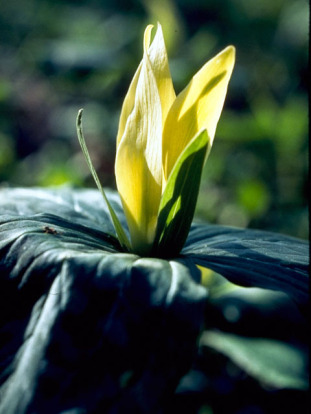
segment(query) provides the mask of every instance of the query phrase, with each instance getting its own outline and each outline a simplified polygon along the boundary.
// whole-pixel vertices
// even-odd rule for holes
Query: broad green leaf
[[[294,343],[302,349],[306,349],[302,346],[309,341],[306,326],[306,319],[289,296],[282,292],[259,288],[245,288],[232,284],[225,279],[214,273],[215,277],[219,281],[215,283],[219,287],[209,289],[209,300],[206,307],[205,316],[205,325],[206,329],[220,329],[225,332],[243,335],[246,337],[269,338],[285,342]]]
[[[210,141],[206,130],[202,130],[196,135],[187,146],[178,159],[169,178],[162,196],[159,211],[156,235],[153,254],[162,257],[173,257],[178,254],[185,242],[191,225],[196,205],[204,162],[208,153]]]
[[[309,244],[303,240],[271,232],[206,224],[192,226],[185,246],[181,253],[185,262],[190,261],[207,268],[211,269],[225,277],[234,284],[249,287],[258,287],[285,292],[295,300],[302,307],[307,305],[309,298]]]
[[[129,251],[130,249],[130,243],[117,216],[106,195],[101,184],[97,174],[94,168],[88,151],[83,133],[82,126],[82,115],[83,111],[81,108],[78,113],[76,127],[77,125],[77,132],[78,138],[81,148],[86,160],[88,166],[91,172],[95,182],[105,201],[108,207],[109,212],[111,216],[112,220],[118,239],[124,250]]]
[[[72,222],[72,226],[78,224],[85,227],[85,233],[91,232],[96,229],[99,232],[108,234],[117,244],[121,248],[114,234],[114,228],[108,208],[100,192],[93,189],[77,189],[73,190],[65,186],[61,187],[51,188],[14,188],[1,189],[0,209],[0,213],[2,217],[6,215],[20,219],[24,216],[41,215],[46,214],[53,215],[57,214],[58,217]],[[120,199],[117,193],[106,188],[105,193],[109,197],[109,201],[117,215],[120,222],[126,229],[126,223]]]
[[[206,331],[202,336],[200,342],[201,346],[212,348],[232,359],[234,363],[261,382],[265,385],[271,386],[275,388],[283,388],[308,389],[307,362],[307,353],[292,345],[271,339],[253,338],[244,337],[217,331]]]
[[[94,190],[72,190],[63,188],[58,190],[30,189],[0,190],[0,336],[1,342],[0,413],[11,414],[31,412],[56,413],[72,410],[94,412],[124,409],[139,413],[142,403],[149,413],[162,401],[164,395],[172,394],[181,377],[190,367],[203,314],[202,308],[206,298],[206,291],[193,280],[189,269],[178,262],[158,259],[145,259],[122,251],[118,241],[103,229],[113,229],[109,211],[99,192]],[[123,222],[122,214],[118,198],[107,190],[106,195]]]

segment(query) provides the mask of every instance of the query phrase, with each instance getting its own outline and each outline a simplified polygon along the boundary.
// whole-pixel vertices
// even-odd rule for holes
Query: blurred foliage
[[[223,115],[219,124],[213,149],[205,169],[196,216],[214,223],[268,229],[304,238],[308,237],[307,192],[307,78],[308,4],[306,0],[236,0],[210,1],[118,0],[61,1],[41,0],[13,0],[0,3],[0,181],[2,185],[25,186],[49,186],[69,183],[76,186],[94,186],[78,145],[75,129],[75,118],[79,108],[84,107],[85,132],[92,157],[104,185],[115,187],[113,169],[118,119],[124,95],[142,55],[142,34],[147,23],[161,21],[164,29],[176,92],[180,91],[202,64],[228,44],[234,44],[237,49],[237,61]]]

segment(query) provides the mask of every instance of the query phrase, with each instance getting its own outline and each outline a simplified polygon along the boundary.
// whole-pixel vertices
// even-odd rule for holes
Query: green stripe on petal
[[[161,257],[172,257],[177,255],[185,243],[193,217],[196,205],[204,162],[210,149],[210,139],[206,130],[202,130],[193,138],[184,150],[177,161],[171,173],[161,199],[157,228],[156,237],[152,254],[156,256]]]

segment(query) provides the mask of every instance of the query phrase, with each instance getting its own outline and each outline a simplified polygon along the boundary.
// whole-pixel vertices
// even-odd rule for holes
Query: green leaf
[[[59,190],[37,189],[0,189],[0,338],[1,342],[0,363],[0,412],[10,414],[31,412],[58,413],[71,410],[91,412],[140,412],[142,406],[149,412],[160,405],[164,397],[172,394],[181,377],[190,367],[203,317],[203,306],[207,296],[204,288],[194,282],[188,268],[178,262],[158,259],[145,259],[132,254],[120,252],[121,247],[117,239],[104,231],[113,229],[108,208],[97,190],[73,190],[64,188]],[[122,222],[124,218],[116,195],[107,190],[106,194]]]
[[[252,338],[244,337],[217,331],[206,331],[202,336],[200,342],[201,346],[212,348],[230,358],[236,365],[261,382],[266,385],[278,388],[308,389],[307,362],[308,358],[307,353],[302,351],[294,346],[286,343],[270,339]]]
[[[56,189],[42,189],[38,188],[28,189],[19,188],[13,189],[1,189],[0,209],[1,221],[6,219],[16,221],[16,227],[9,225],[7,233],[4,233],[7,224],[4,223],[2,229],[2,237],[0,240],[0,248],[7,243],[10,238],[14,239],[21,231],[21,222],[29,220],[33,217],[36,220],[42,219],[42,226],[39,230],[40,234],[43,231],[45,226],[57,226],[57,223],[67,222],[67,227],[77,231],[75,235],[77,242],[79,234],[83,233],[85,239],[89,234],[98,236],[103,242],[108,241],[110,247],[115,250],[122,251],[120,244],[114,235],[114,228],[108,208],[101,195],[98,191],[76,189],[73,191],[65,187],[61,187]],[[121,202],[116,192],[106,189],[106,193],[109,197],[110,203],[118,215],[120,221],[124,224],[125,219],[121,205]],[[99,248],[109,248],[104,245]]]
[[[88,151],[83,133],[82,126],[82,117],[83,109],[80,109],[78,113],[77,120],[76,122],[78,139],[83,153],[85,157],[87,164],[91,172],[95,182],[105,201],[108,207],[109,212],[111,216],[114,227],[119,241],[125,251],[130,251],[130,243],[117,216],[106,195],[101,184],[97,174],[94,168]]]
[[[309,296],[309,245],[306,241],[283,235],[259,230],[243,229],[217,225],[204,224],[192,226],[185,246],[181,253],[185,264],[189,261],[198,265],[211,269],[225,277],[231,282],[238,285],[249,287],[258,287],[285,292],[295,300],[300,306],[304,307],[308,304]]]
[[[196,205],[204,162],[209,149],[210,141],[206,129],[198,133],[189,143],[178,159],[170,175],[161,200],[159,211],[156,235],[153,251],[154,255],[160,257],[174,257],[179,253],[186,240],[192,221]]]

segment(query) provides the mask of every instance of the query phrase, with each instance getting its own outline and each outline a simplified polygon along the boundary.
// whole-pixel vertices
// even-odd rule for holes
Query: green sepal
[[[119,241],[122,247],[126,251],[130,251],[131,249],[130,243],[118,218],[104,191],[93,165],[88,151],[83,133],[82,126],[82,117],[83,109],[80,109],[77,118],[76,123],[78,139],[83,153],[94,180],[106,203]]]
[[[174,257],[180,252],[186,240],[191,224],[195,210],[204,163],[210,149],[210,139],[205,129],[197,134],[189,143],[179,157],[170,175],[161,199],[159,210],[156,235],[152,253],[158,257]]]

